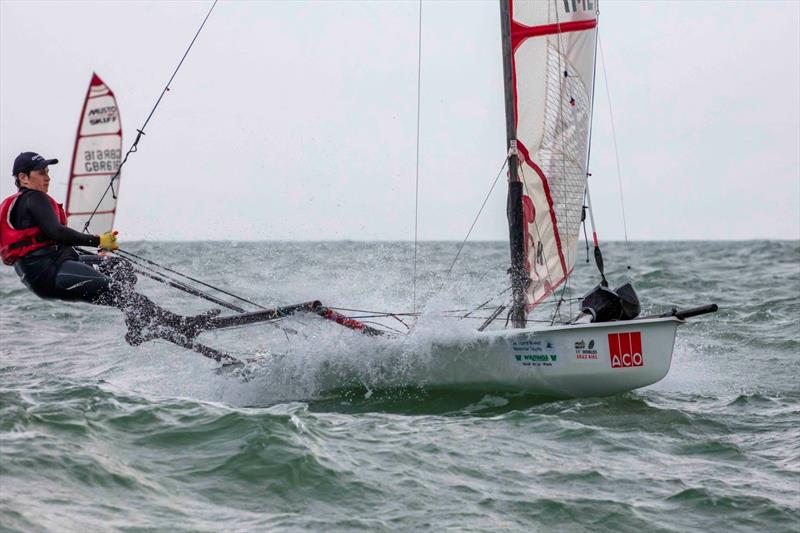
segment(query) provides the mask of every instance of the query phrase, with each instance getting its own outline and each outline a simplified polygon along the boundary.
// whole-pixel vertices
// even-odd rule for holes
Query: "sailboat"
[[[581,299],[578,315],[558,322],[555,313],[549,324],[540,327],[529,320],[529,314],[549,302],[559,310],[575,264],[581,226],[592,207],[587,188],[594,89],[598,17],[596,0],[500,0],[508,179],[507,213],[510,249],[510,302],[497,307],[475,334],[464,340],[434,347],[436,363],[425,381],[425,386],[472,389],[511,390],[561,397],[609,395],[644,387],[665,378],[670,368],[677,330],[688,318],[718,310],[714,303],[681,311],[674,309],[660,316],[640,317],[640,303],[630,280],[612,289],[605,275],[601,250],[592,221],[595,260],[600,276],[599,283]],[[212,317],[183,331],[160,330],[141,338],[162,338],[226,364],[241,364],[233,357],[198,343],[195,337],[205,331],[272,321],[299,313],[313,313],[366,335],[383,336],[387,332],[341,314],[317,301],[250,312],[225,304],[240,314]],[[502,322],[500,314],[507,309],[506,328],[491,330],[488,326]]]
[[[93,73],[83,104],[74,146],[65,206],[68,226],[79,231],[84,231],[97,235],[110,231],[113,227],[119,188],[119,175],[111,183],[110,195],[105,193],[111,178],[116,175],[120,165],[122,148],[122,132],[119,111],[114,93],[97,74]]]

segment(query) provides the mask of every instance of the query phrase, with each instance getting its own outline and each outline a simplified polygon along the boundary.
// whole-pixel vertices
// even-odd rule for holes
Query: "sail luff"
[[[524,220],[522,204],[523,185],[518,176],[518,158],[516,148],[516,108],[514,94],[514,83],[511,32],[511,4],[506,0],[500,0],[502,45],[506,123],[506,128],[508,163],[508,182],[507,215],[509,226],[509,237],[511,268],[509,272],[512,286],[512,303],[510,316],[513,327],[518,328],[524,327],[526,322],[525,303],[525,294],[527,275],[524,265],[524,233],[523,226]]]
[[[589,187],[588,179],[590,175],[588,171],[590,162],[593,127],[593,105],[589,117],[589,132],[587,154],[586,158],[587,180],[585,187],[585,193],[592,231],[592,236],[593,240],[595,264],[601,276],[601,285],[606,287],[609,285],[605,276],[602,255],[597,234]],[[597,54],[599,38],[599,32],[595,30],[595,43],[592,78],[592,103],[594,100],[597,66]],[[597,15],[597,22],[599,25],[599,12]]]

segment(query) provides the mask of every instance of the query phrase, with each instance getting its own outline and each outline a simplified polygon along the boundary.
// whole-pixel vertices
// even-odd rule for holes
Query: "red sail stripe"
[[[560,279],[555,283],[550,285],[550,290],[545,292],[543,295],[532,303],[526,305],[526,312],[529,312],[534,309],[537,305],[543,301],[553,293],[561,284],[565,282],[574,270],[570,270],[568,274]]]
[[[548,204],[551,220],[553,227],[553,231],[556,242],[563,273],[566,275],[567,271],[566,264],[563,253],[556,215],[548,181],[540,167],[533,162],[526,147],[518,140],[517,145],[519,150],[527,164],[533,168],[540,177]]]
[[[107,210],[103,211],[99,210],[94,212],[95,215],[108,214],[114,214],[115,210]],[[85,212],[73,212],[69,214],[71,215],[90,215],[93,213],[89,211]]]
[[[121,133],[121,129],[116,131],[118,132],[89,134],[81,135],[80,138],[96,137],[103,136],[113,136],[120,135]]]
[[[515,22],[512,17],[511,28],[512,49],[516,50],[521,43],[528,38],[587,30],[596,28],[598,20],[594,19],[581,20],[543,25],[531,27]]]

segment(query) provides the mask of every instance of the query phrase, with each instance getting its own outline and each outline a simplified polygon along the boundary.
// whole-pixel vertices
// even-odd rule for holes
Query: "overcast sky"
[[[418,2],[254,2],[221,0],[123,172],[116,225],[124,240],[245,239],[319,240],[324,239],[413,240],[416,124]],[[800,238],[800,2],[601,1],[600,30],[619,146],[629,238],[633,239],[705,239]],[[2,197],[12,193],[11,165],[17,153],[30,149],[63,162],[51,169],[51,195],[63,202],[78,116],[93,70],[117,93],[127,149],[211,4],[207,2],[41,2],[1,0],[0,5],[0,160]],[[424,2],[422,20],[422,76],[419,238],[462,240],[504,159],[505,139],[498,5],[493,1]],[[600,238],[624,238],[605,84],[599,63],[590,182]],[[505,181],[500,180],[473,234],[473,240],[506,240]]]

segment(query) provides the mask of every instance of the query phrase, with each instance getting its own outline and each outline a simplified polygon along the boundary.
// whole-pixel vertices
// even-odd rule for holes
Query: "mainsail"
[[[586,182],[593,89],[597,18],[597,0],[507,0],[510,21],[511,73],[516,144],[517,176],[522,185],[521,201],[523,250],[523,266],[530,279],[525,295],[525,307],[528,311],[551,294],[571,273],[576,257]]]
[[[94,234],[99,234],[112,229],[116,208],[119,178],[115,179],[111,190],[104,196],[112,177],[117,171],[121,162],[122,133],[118,107],[113,93],[96,74],[93,74],[84,104],[75,142],[66,202],[66,211],[69,227],[83,231],[87,220],[91,219],[87,232]]]

